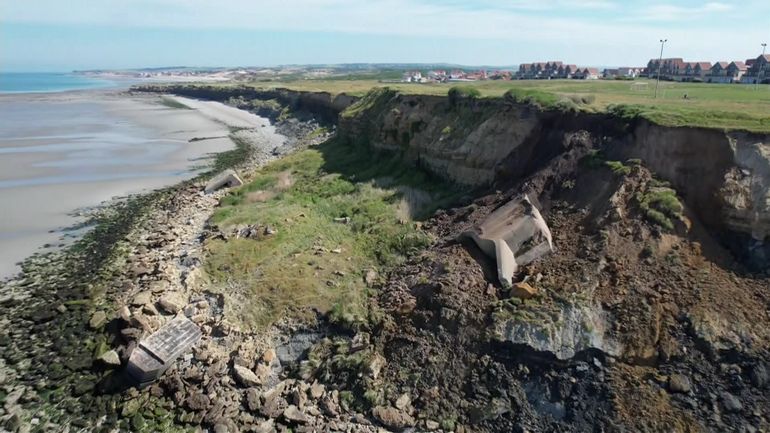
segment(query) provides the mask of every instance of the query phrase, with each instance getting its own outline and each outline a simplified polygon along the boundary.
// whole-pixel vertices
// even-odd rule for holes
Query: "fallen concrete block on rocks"
[[[227,169],[210,180],[206,185],[204,191],[207,195],[211,193],[225,187],[234,187],[243,185],[243,181],[235,171],[231,169]]]
[[[508,288],[512,287],[512,279],[519,267],[527,264],[553,251],[552,238],[550,230],[538,210],[526,194],[493,211],[479,226],[460,235],[472,239],[487,256],[496,259],[499,280],[504,287]]]
[[[127,372],[130,376],[142,384],[148,383],[155,380],[180,356],[191,349],[200,339],[203,334],[197,325],[185,317],[177,317],[166,324],[146,339],[140,342],[129,358]]]

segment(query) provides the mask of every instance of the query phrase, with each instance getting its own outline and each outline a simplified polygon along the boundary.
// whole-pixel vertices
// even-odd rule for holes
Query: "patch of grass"
[[[674,230],[673,220],[681,218],[683,210],[683,206],[677,197],[675,192],[672,188],[658,187],[653,187],[645,192],[637,194],[636,198],[643,213],[648,220],[668,230]]]
[[[631,171],[631,167],[625,165],[619,161],[605,161],[605,165],[611,169],[615,174],[622,176],[628,175]]]
[[[658,98],[654,97],[654,81],[639,79],[631,82],[618,80],[521,80],[515,81],[493,80],[464,83],[462,87],[468,87],[478,91],[481,97],[503,97],[507,92],[518,101],[536,103],[545,108],[552,108],[559,101],[567,97],[584,111],[599,112],[609,112],[629,120],[641,118],[666,126],[689,126],[770,133],[770,86],[762,84],[756,92],[752,86],[720,84],[661,82]],[[333,95],[344,93],[361,97],[371,90],[388,86],[392,91],[408,94],[446,95],[453,86],[449,84],[384,83],[370,79],[366,80],[300,80],[288,82],[252,83],[253,87],[270,88],[282,87],[296,90],[329,92]],[[638,86],[644,83],[648,86]],[[225,86],[234,84],[219,84]]]
[[[464,85],[457,85],[452,87],[448,91],[448,96],[451,104],[457,103],[460,99],[473,99],[481,97],[481,93],[480,90],[472,86]]]
[[[399,211],[405,205],[414,207],[409,214],[418,220],[432,214],[436,208],[456,199],[463,192],[403,163],[398,155],[375,154],[369,149],[334,140],[288,156],[263,168],[247,183],[224,198],[212,220],[224,230],[239,224],[256,224],[273,228],[276,233],[258,240],[246,239],[213,240],[207,244],[208,254],[205,270],[212,283],[226,296],[226,316],[246,329],[268,326],[285,315],[301,319],[315,317],[314,311],[329,313],[332,318],[346,323],[367,322],[375,315],[367,309],[369,291],[363,283],[364,270],[372,268],[383,270],[402,262],[406,257],[428,246],[433,240]],[[289,172],[294,184],[283,189],[276,185],[279,174]],[[249,202],[248,195],[255,191],[272,191],[265,201]],[[334,220],[343,217],[349,217],[347,225]],[[418,196],[420,200],[408,202],[412,196]]]
[[[169,97],[163,96],[161,96],[160,101],[161,104],[167,107],[177,109],[183,109],[190,110],[191,108],[175,99]]]
[[[377,105],[386,103],[389,99],[395,95],[395,92],[386,87],[374,89],[368,92],[361,98],[343,111],[340,115],[344,118],[353,118],[364,112],[371,110]]]

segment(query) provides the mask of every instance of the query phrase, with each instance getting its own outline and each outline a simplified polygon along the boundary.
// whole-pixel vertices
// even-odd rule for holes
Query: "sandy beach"
[[[233,148],[234,143],[228,136],[232,128],[250,129],[251,138],[269,140],[280,146],[281,140],[266,119],[219,103],[167,96],[126,94],[113,91],[82,91],[54,94],[30,94],[0,95],[0,226],[0,281],[18,271],[17,262],[39,250],[43,245],[58,246],[67,241],[64,230],[83,221],[78,210],[98,205],[106,200],[167,186],[192,177],[208,164],[213,154]],[[190,108],[172,107],[178,103]]]

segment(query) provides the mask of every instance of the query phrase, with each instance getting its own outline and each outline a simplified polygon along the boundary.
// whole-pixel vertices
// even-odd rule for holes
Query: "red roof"
[[[746,70],[747,68],[747,66],[744,62],[740,61],[733,61],[730,65],[734,64],[738,70]]]
[[[701,66],[699,67],[703,70],[707,70],[711,68],[713,66],[711,62],[695,62],[694,61],[693,66]]]
[[[598,75],[599,72],[597,68],[586,68],[585,71],[590,74]]]

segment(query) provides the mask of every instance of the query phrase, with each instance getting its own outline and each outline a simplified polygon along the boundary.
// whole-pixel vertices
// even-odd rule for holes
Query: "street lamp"
[[[764,63],[762,63],[761,62],[759,71],[757,73],[757,78],[755,81],[755,91],[758,87],[758,85],[761,79],[760,80],[760,75],[764,76],[763,75]],[[762,43],[763,50],[762,53],[762,57],[764,57],[766,49],[767,43]]]
[[[658,69],[656,85],[655,90],[655,94],[654,98],[657,98],[658,92],[658,88],[660,80],[660,77],[662,65],[662,58],[664,45],[667,41],[667,39],[662,39],[660,40],[661,46]]]

